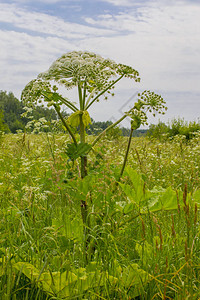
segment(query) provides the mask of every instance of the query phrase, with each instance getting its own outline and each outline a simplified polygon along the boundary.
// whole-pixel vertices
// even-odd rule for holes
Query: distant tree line
[[[24,112],[25,105],[20,101],[16,98],[12,92],[0,91],[0,131],[7,133],[15,133],[20,130],[24,131],[27,124],[30,121],[29,118],[21,117]],[[182,135],[188,140],[194,137],[194,133],[200,131],[200,120],[197,122],[188,122],[183,119],[179,118],[177,119],[173,119],[170,123],[166,124],[160,121],[157,125],[151,124],[148,129],[141,129],[133,131],[133,136],[141,136],[148,135],[146,136],[162,139],[176,136],[177,135]],[[40,106],[36,106],[32,112],[32,116],[34,120],[38,120],[42,118],[46,118],[47,122],[51,122],[58,119],[57,115],[54,109],[50,109],[45,107]],[[89,125],[87,132],[90,135],[96,135],[105,129],[112,124],[112,121],[96,121],[92,119],[92,124]],[[121,136],[129,136],[130,132],[130,128],[120,127],[114,127],[111,131],[107,133],[107,137],[114,138]],[[68,115],[66,112],[65,114],[66,118]]]
[[[19,130],[24,130],[26,125],[29,121],[29,119],[21,116],[24,113],[24,109],[25,105],[15,97],[13,93],[11,92],[8,93],[4,91],[0,91],[0,130],[5,132],[8,133],[8,132],[15,133]],[[32,113],[33,117],[35,120],[39,120],[40,118],[45,117],[47,121],[55,120],[57,117],[55,111],[52,109],[45,108],[40,106],[36,106]]]
[[[114,123],[111,121],[95,121],[92,119],[91,118],[92,124],[90,124],[88,130],[87,128],[87,133],[90,134],[96,135],[107,128],[108,127]],[[120,136],[129,136],[130,134],[130,129],[125,127],[114,127],[110,132],[109,130],[107,134],[108,136],[110,135],[114,137]],[[146,130],[138,129],[140,130],[136,130],[133,132],[133,136],[140,136],[146,134],[147,130]]]
[[[159,139],[172,138],[178,135],[181,136],[185,137],[186,141],[192,139],[195,135],[195,133],[200,132],[200,120],[197,121],[199,122],[193,121],[189,122],[185,121],[182,117],[177,119],[173,119],[170,123],[166,124],[160,121],[157,125],[151,124],[147,133],[147,136],[150,136]]]
[[[24,131],[27,124],[30,120],[26,117],[22,117],[24,110],[25,105],[20,101],[16,98],[12,92],[7,93],[6,91],[0,91],[0,131],[8,133],[15,133],[19,130]],[[53,120],[57,120],[57,115],[54,109],[50,109],[45,107],[40,106],[36,106],[32,111],[32,115],[34,120],[38,120],[44,117],[49,123]],[[102,131],[112,124],[112,121],[97,121],[97,122],[92,119],[92,124],[90,124],[86,133],[95,135]],[[121,135],[124,136],[128,136],[130,133],[130,129],[123,127],[117,127],[113,128],[110,134],[113,138]],[[133,132],[133,136],[140,136],[146,134],[147,130],[137,130]],[[65,115],[67,116],[67,112]]]

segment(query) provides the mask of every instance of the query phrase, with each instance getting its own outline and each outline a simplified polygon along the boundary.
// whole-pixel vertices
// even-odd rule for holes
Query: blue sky
[[[115,120],[133,104],[136,93],[145,89],[152,90],[162,95],[167,102],[168,110],[164,117],[158,117],[154,120],[150,118],[150,123],[156,123],[159,118],[166,122],[175,117],[182,117],[189,121],[196,120],[200,117],[200,28],[200,0],[141,0],[81,0],[77,1],[67,0],[52,0],[34,1],[24,0],[8,1],[0,0],[0,36],[1,40],[0,55],[0,90],[12,91],[19,99],[22,90],[27,83],[49,67],[53,61],[66,52],[76,50],[88,50],[122,63],[130,65],[139,71],[142,80],[140,84],[134,84],[128,80],[122,81],[116,89],[116,96],[106,102],[102,100],[91,109],[91,116],[97,120]]]

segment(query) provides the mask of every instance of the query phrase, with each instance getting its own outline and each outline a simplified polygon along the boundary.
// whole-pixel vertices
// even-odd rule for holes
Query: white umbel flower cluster
[[[49,102],[49,107],[56,103],[56,105],[60,104],[56,95],[60,95],[56,92],[57,88],[56,85],[52,86],[52,82],[58,85],[64,85],[68,89],[78,86],[83,92],[85,97],[89,98],[92,93],[92,99],[102,91],[106,90],[106,93],[110,94],[112,89],[114,88],[114,84],[117,78],[127,77],[133,79],[136,81],[140,81],[139,74],[136,70],[129,66],[116,63],[110,59],[106,59],[97,54],[85,51],[74,51],[62,55],[61,57],[54,62],[46,72],[39,74],[37,79],[31,81],[25,88],[22,93],[22,100],[27,103],[37,104],[37,102],[41,103],[42,100]]]

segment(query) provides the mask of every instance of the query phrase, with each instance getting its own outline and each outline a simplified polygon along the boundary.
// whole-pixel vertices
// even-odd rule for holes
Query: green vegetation
[[[1,109],[0,116],[0,131],[8,133],[9,132],[15,133],[19,130],[24,131],[27,124],[30,120],[26,117],[22,117],[25,111],[25,105],[16,98],[12,92],[8,93],[4,91],[0,91],[0,111]],[[55,111],[46,107],[39,106],[35,106],[31,114],[33,120],[38,120],[44,117],[49,127],[51,120],[57,120],[57,117]],[[86,130],[88,135],[96,135],[103,131],[109,126],[114,123],[110,121],[96,121],[91,118],[91,123]],[[117,127],[118,133],[115,131],[114,135],[117,136],[121,135],[125,136],[129,136],[130,132],[130,129],[123,127]],[[146,134],[146,130],[142,130],[138,129],[133,132],[133,136],[138,136]],[[65,129],[59,124],[57,123],[56,130],[61,132],[65,132]],[[70,115],[63,111],[62,113],[65,117]],[[28,125],[29,131],[30,129]]]
[[[9,132],[9,128],[5,122],[4,118],[4,114],[3,110],[0,110],[0,132],[4,132],[8,133]]]
[[[75,51],[64,54],[55,61],[46,72],[39,74],[37,78],[28,83],[22,92],[21,96],[23,103],[27,104],[31,108],[39,103],[46,102],[48,107],[53,107],[57,113],[62,124],[70,136],[72,142],[67,144],[66,152],[69,158],[73,163],[80,157],[79,167],[82,180],[88,175],[88,155],[95,147],[105,134],[108,134],[111,130],[114,135],[113,128],[124,120],[128,115],[131,119],[131,128],[129,140],[121,171],[118,180],[119,181],[123,174],[127,160],[133,131],[137,129],[142,125],[147,124],[147,112],[152,112],[155,116],[155,112],[162,113],[166,110],[165,102],[161,96],[149,91],[145,91],[141,94],[138,94],[138,98],[131,109],[123,114],[119,120],[107,127],[104,131],[99,133],[95,139],[90,144],[86,136],[86,130],[91,121],[91,119],[88,111],[90,107],[100,100],[103,95],[106,100],[108,94],[114,95],[111,91],[119,81],[124,78],[128,78],[136,82],[140,82],[139,74],[136,70],[129,66],[122,64],[118,64],[112,61],[90,52]],[[86,199],[80,199],[81,215],[85,230],[86,236],[90,229],[90,217],[88,205]],[[60,86],[64,86],[67,90],[75,88],[77,92],[77,103],[73,102],[68,99],[63,97],[58,91]],[[72,114],[66,119],[61,110],[62,105],[71,110]],[[89,255],[87,250],[89,241],[89,236],[84,243],[84,252],[87,260]]]
[[[178,299],[200,299],[199,265],[200,234],[199,227],[200,185],[200,134],[198,130],[193,131],[193,138],[184,138],[180,131],[171,138],[158,139],[166,127],[161,123],[158,131],[160,135],[152,133],[150,137],[133,138],[133,132],[143,124],[147,124],[147,112],[165,113],[165,103],[161,96],[149,91],[141,93],[131,109],[127,112],[115,123],[104,124],[105,128],[94,135],[87,135],[91,121],[88,110],[100,97],[110,93],[116,83],[124,77],[139,81],[139,73],[129,66],[122,65],[88,52],[72,52],[64,55],[55,62],[46,73],[41,74],[27,85],[22,93],[23,104],[27,104],[21,117],[26,119],[25,133],[1,135],[0,162],[0,243],[0,299],[5,300],[13,300],[110,299]],[[43,102],[54,108],[60,120],[47,120],[43,117],[33,119],[38,104]],[[51,85],[53,81],[57,85],[62,84],[67,88],[77,88],[78,104],[70,101],[59,93],[56,85]],[[132,119],[128,138],[120,136],[120,129],[115,126],[128,116]],[[60,110],[63,104],[73,112],[69,115]],[[174,128],[183,126],[174,121]],[[2,113],[0,121],[3,127],[4,118]]]
[[[27,118],[22,116],[24,112],[25,105],[14,96],[12,92],[8,93],[4,91],[0,91],[0,131],[8,133],[9,132],[16,133],[19,129],[24,131],[25,127],[30,120]],[[141,136],[146,135],[162,140],[169,137],[173,137],[177,135],[182,135],[188,140],[194,137],[195,132],[200,131],[200,121],[196,122],[188,122],[183,119],[173,119],[170,123],[166,124],[160,121],[157,125],[151,124],[148,130],[144,129],[138,129],[133,131],[133,136]],[[52,120],[57,120],[57,117],[55,111],[46,107],[39,106],[35,106],[31,114],[34,120],[38,120],[44,117],[49,126]],[[91,118],[91,122],[86,130],[88,135],[97,135],[108,127],[114,123],[111,121],[96,121]],[[119,128],[115,131],[114,136],[130,136],[130,129],[123,127],[116,127]],[[63,127],[57,124],[57,131],[63,132],[65,131]],[[63,111],[63,116],[70,116]]]
[[[95,148],[95,152],[88,153],[88,167],[89,175],[82,180],[77,162],[69,161],[64,147],[69,143],[65,134],[42,133],[37,135],[31,134],[5,135],[1,141],[0,159],[0,197],[1,201],[0,220],[1,239],[0,260],[0,299],[151,299],[199,299],[199,246],[200,164],[200,140],[199,135],[186,144],[181,138],[171,141],[160,142],[156,140],[145,138],[134,138],[130,150],[128,164],[120,184],[115,186],[120,171],[128,139],[121,137],[117,140],[109,141],[105,136]],[[81,217],[80,200],[87,200],[90,229],[86,231]],[[86,258],[84,247],[85,240],[88,241]]]
[[[3,119],[5,125],[0,130],[4,132],[10,132],[15,133],[19,130],[25,131],[24,130],[26,125],[29,120],[21,115],[24,113],[24,109],[25,105],[16,98],[13,93],[10,92],[8,93],[4,91],[0,91],[0,111],[2,111],[4,116],[0,116],[0,120]],[[36,106],[32,112],[32,116],[34,120],[38,120],[41,118],[45,117],[46,120],[49,121],[55,120],[57,117],[55,111],[51,109],[45,108],[40,106]]]
[[[156,125],[150,125],[147,135],[150,136],[160,139],[165,139],[167,136],[167,138],[172,137],[172,138],[178,135],[182,135],[186,140],[192,139],[195,135],[195,133],[200,131],[200,119],[198,122],[192,121],[194,122],[188,122],[183,119],[178,118],[180,119],[174,119],[167,125],[162,122],[160,122]]]

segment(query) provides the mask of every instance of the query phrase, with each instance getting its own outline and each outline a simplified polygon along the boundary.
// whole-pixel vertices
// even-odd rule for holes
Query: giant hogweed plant
[[[71,135],[72,143],[68,144],[67,153],[70,159],[73,160],[80,158],[80,163],[81,177],[84,178],[87,174],[87,155],[95,145],[102,137],[109,130],[118,124],[127,117],[131,117],[131,133],[127,150],[124,162],[120,176],[122,176],[126,162],[132,134],[133,130],[137,129],[143,124],[147,124],[147,112],[157,113],[164,113],[165,108],[165,102],[161,96],[149,91],[145,91],[141,94],[138,94],[138,100],[134,103],[132,108],[113,124],[107,128],[97,136],[91,144],[88,144],[86,140],[86,129],[91,121],[88,110],[94,104],[99,101],[102,95],[106,100],[109,94],[114,95],[113,90],[116,84],[123,78],[128,78],[136,82],[140,82],[139,73],[131,67],[123,64],[118,64],[110,59],[106,59],[94,53],[78,51],[80,52],[73,51],[65,54],[55,61],[46,72],[39,74],[37,78],[28,83],[22,92],[22,101],[28,105],[34,105],[45,102],[49,108],[53,106],[67,131]],[[78,98],[76,104],[63,96],[58,92],[59,86],[63,86],[68,90],[74,88],[78,89]],[[70,109],[72,113],[66,120],[60,109],[64,105]],[[83,221],[86,220],[87,210],[85,200],[81,202]],[[78,140],[73,128],[75,128],[80,137]]]

